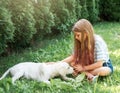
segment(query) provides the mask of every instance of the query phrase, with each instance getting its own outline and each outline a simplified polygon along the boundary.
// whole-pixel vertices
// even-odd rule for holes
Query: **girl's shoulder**
[[[94,36],[95,40],[95,42],[102,42],[100,43],[105,42],[103,38],[99,35],[95,34]]]
[[[99,35],[94,34],[96,35],[94,35],[95,41],[95,45],[104,46],[106,46],[106,44],[102,37]]]
[[[99,35],[95,34],[94,37],[96,41],[104,41],[102,37]]]

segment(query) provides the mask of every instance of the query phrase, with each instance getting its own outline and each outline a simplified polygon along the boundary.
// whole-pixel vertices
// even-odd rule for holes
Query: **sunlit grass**
[[[100,87],[104,90],[108,90],[109,92],[110,93],[119,93],[120,89],[120,86],[112,85],[114,86],[106,86]]]
[[[110,54],[118,58],[119,57],[120,59],[120,49],[117,49],[113,51],[110,51]]]

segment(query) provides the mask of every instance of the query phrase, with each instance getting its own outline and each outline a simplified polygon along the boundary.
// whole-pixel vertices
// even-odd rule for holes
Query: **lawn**
[[[27,80],[23,78],[20,78],[22,79],[16,81],[16,85],[12,85],[10,76],[8,76],[0,82],[0,93],[119,93],[120,89],[120,78],[119,80],[120,75],[119,70],[120,72],[120,59],[119,61],[120,55],[120,25],[119,23],[109,22],[101,22],[103,23],[98,23],[94,25],[95,33],[96,33],[102,36],[108,45],[110,56],[111,57],[114,68],[114,73],[111,75],[107,77],[101,78],[98,79],[97,83],[94,84],[90,83],[85,79],[82,81],[77,83],[75,82],[67,82],[63,81],[60,79],[59,78],[51,79],[51,84],[49,85],[47,85],[43,83],[32,80]],[[43,42],[38,41],[33,47],[22,50],[12,54],[7,57],[0,57],[0,76],[10,67],[16,64],[16,63],[28,61],[41,62],[48,62],[55,61],[55,62],[63,59],[68,56],[72,53],[73,45],[73,34],[71,33],[69,34],[64,34],[57,36],[49,38],[51,37],[49,37],[45,40],[41,41]]]

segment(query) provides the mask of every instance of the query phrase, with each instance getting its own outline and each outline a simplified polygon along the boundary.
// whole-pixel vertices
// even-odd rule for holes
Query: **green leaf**
[[[81,73],[83,74],[78,75],[75,79],[76,82],[81,82],[85,77],[85,73]]]

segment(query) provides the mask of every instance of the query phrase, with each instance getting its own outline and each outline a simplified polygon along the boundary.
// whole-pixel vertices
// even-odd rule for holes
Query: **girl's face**
[[[81,41],[81,32],[74,32],[75,36],[75,40],[76,39],[80,41]]]
[[[74,32],[75,36],[75,39],[79,40],[81,43],[82,37],[82,33],[80,32]],[[84,34],[83,40],[87,39],[86,38],[86,34]]]

